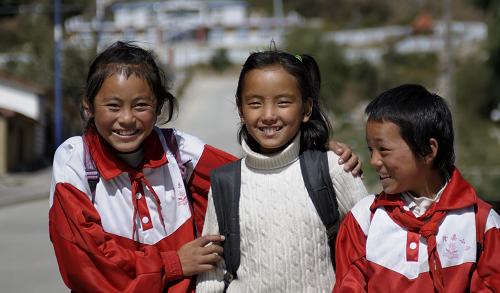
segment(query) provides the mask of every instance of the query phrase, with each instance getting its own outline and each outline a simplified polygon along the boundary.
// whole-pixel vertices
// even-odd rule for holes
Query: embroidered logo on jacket
[[[460,258],[460,257],[464,251],[467,251],[471,249],[470,245],[467,245],[464,239],[459,239],[456,234],[452,234],[451,237],[445,234],[442,238],[443,243],[445,247],[444,256],[445,257],[449,259],[456,259]]]
[[[179,182],[177,188],[177,189],[179,192],[179,194],[177,198],[177,204],[178,206],[187,205],[188,203],[188,198],[186,193],[183,189],[183,188]]]

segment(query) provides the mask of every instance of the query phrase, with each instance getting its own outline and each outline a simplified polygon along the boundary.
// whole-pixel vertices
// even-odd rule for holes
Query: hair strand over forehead
[[[172,118],[176,105],[176,99],[169,91],[165,74],[157,64],[155,55],[152,51],[148,51],[136,45],[132,42],[127,42],[119,41],[114,43],[97,55],[90,65],[85,86],[83,90],[82,102],[86,102],[89,106],[92,112],[94,100],[106,79],[112,75],[117,74],[124,74],[127,78],[133,75],[143,79],[147,82],[157,101],[157,114],[160,114],[162,108],[166,101],[168,110],[165,122],[169,122]],[[87,122],[87,127],[92,126],[93,122],[91,120]],[[82,110],[82,117],[86,118]]]

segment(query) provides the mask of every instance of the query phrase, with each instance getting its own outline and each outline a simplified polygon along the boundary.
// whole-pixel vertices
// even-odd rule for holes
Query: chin
[[[383,186],[383,189],[384,193],[389,194],[395,194],[399,192],[396,189],[392,188],[389,186],[385,187],[387,186]]]
[[[114,146],[114,149],[120,153],[131,153],[137,150],[138,150],[140,145],[134,146],[136,145],[132,145],[128,146]]]

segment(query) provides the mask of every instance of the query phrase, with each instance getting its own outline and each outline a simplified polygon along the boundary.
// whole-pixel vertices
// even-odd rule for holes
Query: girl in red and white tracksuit
[[[402,85],[382,93],[366,107],[367,118],[366,137],[371,156],[370,162],[379,175],[383,189],[383,193],[360,200],[346,217],[340,227],[336,245],[336,283],[333,292],[498,292],[500,288],[500,216],[489,205],[479,198],[473,188],[453,165],[453,132],[451,114],[443,99],[418,85]]]
[[[49,230],[62,278],[72,292],[194,292],[191,276],[213,268],[213,264],[220,259],[222,248],[218,245],[204,246],[210,242],[219,242],[224,239],[218,235],[208,235],[195,240],[195,229],[201,230],[206,207],[210,170],[235,159],[230,155],[206,145],[196,138],[175,130],[166,132],[155,127],[156,119],[166,101],[173,110],[174,98],[166,89],[163,77],[151,53],[130,43],[117,42],[98,55],[90,67],[82,104],[88,123],[84,136],[70,138],[58,147],[54,157],[49,216]],[[94,187],[91,178],[97,183]]]

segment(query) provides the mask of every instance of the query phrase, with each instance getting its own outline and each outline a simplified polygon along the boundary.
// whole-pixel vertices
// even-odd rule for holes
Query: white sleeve
[[[52,174],[50,192],[50,205],[52,207],[55,188],[58,183],[68,183],[72,185],[76,188],[87,194],[90,194],[90,187],[89,187],[85,171],[85,167],[83,161],[83,141],[81,136],[77,136],[69,138],[58,147],[54,155],[52,170]]]
[[[200,139],[196,137],[181,131],[175,128],[174,131],[179,149],[180,156],[183,163],[187,168],[187,178],[189,179],[193,171],[197,164],[200,159],[205,147],[205,143]]]
[[[341,220],[357,202],[369,194],[368,193],[360,177],[355,177],[349,172],[344,171],[343,167],[337,163],[339,158],[333,151],[328,151],[328,159],[330,176],[336,193],[336,196]]]
[[[223,279],[225,271],[225,267],[224,260],[220,260],[215,269],[211,271],[199,274],[197,277],[196,292],[218,292],[222,293],[224,290],[224,283]],[[208,235],[219,234],[219,230],[211,188],[208,194],[208,202],[204,225],[202,234],[203,236]]]

